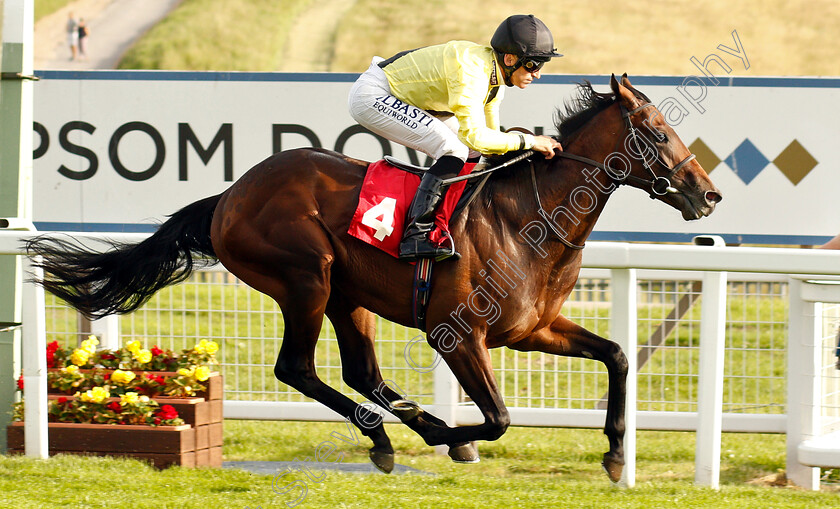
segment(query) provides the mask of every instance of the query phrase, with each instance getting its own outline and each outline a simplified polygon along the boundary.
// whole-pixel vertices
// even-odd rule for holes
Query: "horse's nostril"
[[[715,204],[720,202],[721,200],[722,202],[722,196],[718,192],[712,191],[707,191],[705,194],[705,198],[708,204]]]

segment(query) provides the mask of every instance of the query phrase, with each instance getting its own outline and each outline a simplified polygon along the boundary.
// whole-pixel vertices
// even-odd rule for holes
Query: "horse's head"
[[[712,213],[716,204],[722,200],[722,195],[700,164],[653,104],[635,90],[625,74],[620,82],[612,75],[611,87],[620,106],[627,131],[623,151],[630,161],[629,171],[624,182],[649,192],[652,197],[657,198],[681,211],[685,220],[699,219]]]

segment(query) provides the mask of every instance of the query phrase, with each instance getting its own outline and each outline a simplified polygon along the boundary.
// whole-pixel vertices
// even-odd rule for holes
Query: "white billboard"
[[[35,91],[35,188],[34,219],[39,229],[75,231],[149,231],[166,215],[195,200],[221,192],[248,169],[277,150],[316,145],[373,161],[388,153],[407,160],[418,155],[360,131],[347,112],[346,96],[356,75],[337,73],[312,74],[137,71],[41,71]],[[678,212],[635,189],[623,188],[613,195],[591,238],[595,240],[685,241],[697,234],[720,234],[729,242],[793,244],[819,244],[840,231],[837,195],[840,185],[840,156],[834,150],[840,138],[840,79],[798,78],[725,78],[716,85],[694,77],[629,77],[634,84],[665,112],[683,141],[694,150],[725,198],[711,217],[685,223]],[[555,109],[574,95],[576,83],[589,78],[600,91],[609,91],[607,76],[547,75],[525,90],[507,89],[501,112],[502,124],[552,134]]]

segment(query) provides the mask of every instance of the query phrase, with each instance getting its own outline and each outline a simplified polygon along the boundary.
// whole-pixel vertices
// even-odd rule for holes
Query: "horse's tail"
[[[113,250],[101,253],[67,240],[41,236],[27,242],[27,250],[30,255],[40,255],[44,258],[38,265],[45,270],[44,281],[35,281],[89,318],[99,318],[106,315],[128,313],[138,308],[159,290],[169,285],[185,280],[196,266],[209,265],[217,262],[210,238],[210,229],[213,213],[221,197],[217,195],[192,203],[170,216],[152,236],[137,244],[111,243]]]

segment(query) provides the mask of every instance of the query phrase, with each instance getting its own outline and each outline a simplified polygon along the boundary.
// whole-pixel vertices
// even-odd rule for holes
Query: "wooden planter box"
[[[215,423],[221,423],[223,418],[223,403],[221,399],[215,400],[208,400],[198,397],[185,398],[163,397],[154,397],[153,400],[157,402],[160,406],[167,405],[173,406],[185,423],[194,427],[198,427]],[[48,394],[49,400],[56,400],[63,397],[69,400],[75,399],[75,397],[61,394]],[[121,401],[119,397],[112,397],[105,400],[109,402],[113,401],[117,402]]]
[[[49,423],[49,451],[51,455],[61,453],[102,456],[130,457],[151,462],[157,469],[179,464],[183,467],[209,466],[211,462],[217,460],[221,464],[221,446],[215,447],[215,451],[206,448],[199,453],[196,449],[196,429],[188,425],[151,427],[150,426],[61,423]],[[7,444],[10,453],[24,453],[24,422],[15,422],[7,427]]]
[[[220,373],[213,373],[206,382],[208,390],[191,398],[153,397],[160,405],[172,405],[186,424],[182,426],[166,427],[62,423],[49,423],[49,454],[65,453],[132,457],[151,462],[157,469],[179,464],[184,467],[205,466],[220,468],[222,464],[223,422],[223,378]],[[22,422],[14,422],[7,428],[9,453],[24,453],[24,430]],[[60,397],[74,398],[63,393],[49,393],[49,399],[56,399]],[[163,376],[177,376],[176,372],[149,372]],[[135,371],[139,377],[146,372]],[[109,400],[119,401],[118,396]]]

